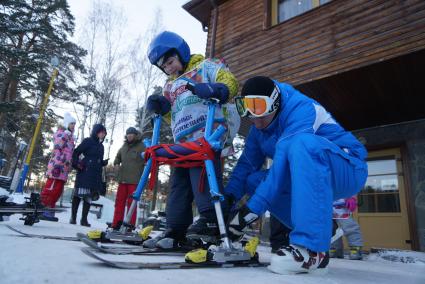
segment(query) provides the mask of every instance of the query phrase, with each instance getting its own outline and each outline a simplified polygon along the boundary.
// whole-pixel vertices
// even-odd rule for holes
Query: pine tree
[[[79,94],[73,84],[76,73],[85,72],[81,59],[87,52],[69,40],[74,31],[74,20],[66,0],[35,1],[31,0],[5,0],[0,3],[0,103],[13,102],[18,98],[24,99],[44,94],[47,87],[50,76],[48,67],[52,56],[57,55],[60,60],[60,75],[55,83],[55,89],[61,91],[52,94],[70,101],[78,99]]]
[[[53,55],[60,58],[59,75],[55,82],[52,96],[69,101],[78,100],[80,93],[75,80],[76,76],[85,72],[81,59],[87,52],[69,40],[74,31],[74,17],[71,15],[67,0],[1,0],[0,6],[0,140],[6,137],[9,142],[3,146],[10,167],[15,156],[17,141],[21,139],[29,143],[32,136],[41,101],[47,89],[51,73],[50,62]],[[48,109],[45,116],[40,135],[35,147],[31,167],[35,173],[44,172],[49,153],[45,154],[47,146],[45,136],[49,134],[53,125],[59,118]]]

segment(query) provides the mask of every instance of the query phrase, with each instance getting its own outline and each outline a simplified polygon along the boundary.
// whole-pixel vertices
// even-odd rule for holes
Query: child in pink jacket
[[[71,163],[72,159],[72,155],[75,145],[73,133],[74,131],[76,121],[69,113],[65,113],[63,121],[54,135],[53,138],[54,147],[48,164],[46,173],[47,179],[45,186],[41,193],[41,203],[47,207],[54,208],[57,201],[61,195],[68,177],[68,174],[72,169]],[[54,218],[54,212],[48,212],[43,215],[44,219]]]

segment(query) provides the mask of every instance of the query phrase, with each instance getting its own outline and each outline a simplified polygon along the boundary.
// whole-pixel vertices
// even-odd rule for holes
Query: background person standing
[[[75,188],[72,201],[72,213],[70,221],[71,224],[76,224],[76,218],[78,209],[81,199],[83,199],[83,210],[80,225],[90,227],[87,218],[90,206],[90,201],[99,199],[99,193],[102,189],[102,167],[106,166],[109,160],[103,160],[104,150],[103,141],[107,133],[105,127],[101,124],[94,124],[90,137],[84,139],[81,143],[75,150],[72,157],[72,165],[77,170],[77,174],[75,182]]]
[[[125,140],[123,145],[119,150],[114,161],[114,165],[118,167],[118,173],[117,180],[119,184],[115,201],[115,210],[112,224],[112,228],[119,229],[122,223],[127,205],[127,211],[130,207],[132,202],[132,196],[137,186],[144,167],[144,161],[140,154],[146,149],[142,141],[140,132],[133,127],[129,127],[126,131]],[[135,210],[130,221],[133,226],[135,226],[137,212]]]
[[[60,124],[57,131],[53,136],[53,149],[52,154],[48,163],[46,175],[47,179],[46,183],[41,193],[41,201],[43,205],[50,208],[54,208],[56,203],[60,197],[62,193],[70,171],[72,170],[71,163],[72,159],[72,155],[75,145],[73,133],[75,128],[76,120],[69,113],[65,113],[63,120]],[[41,219],[53,221],[57,221],[54,211],[45,211],[41,217]]]

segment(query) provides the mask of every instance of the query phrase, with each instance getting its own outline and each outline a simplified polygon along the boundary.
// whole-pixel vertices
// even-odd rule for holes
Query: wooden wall
[[[215,48],[215,55],[226,59],[232,71],[241,82],[254,75],[267,75],[279,80],[298,85],[413,52],[425,48],[425,0],[334,0],[326,4],[280,24],[268,28],[264,26],[267,15],[267,0],[229,0],[220,5]],[[210,19],[207,49],[207,55],[210,50],[212,23]]]

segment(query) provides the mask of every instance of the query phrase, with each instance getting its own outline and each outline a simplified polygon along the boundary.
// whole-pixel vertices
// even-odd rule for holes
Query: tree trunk
[[[15,101],[17,97],[17,93],[18,81],[13,79],[10,82],[8,90],[8,101],[11,102]]]

